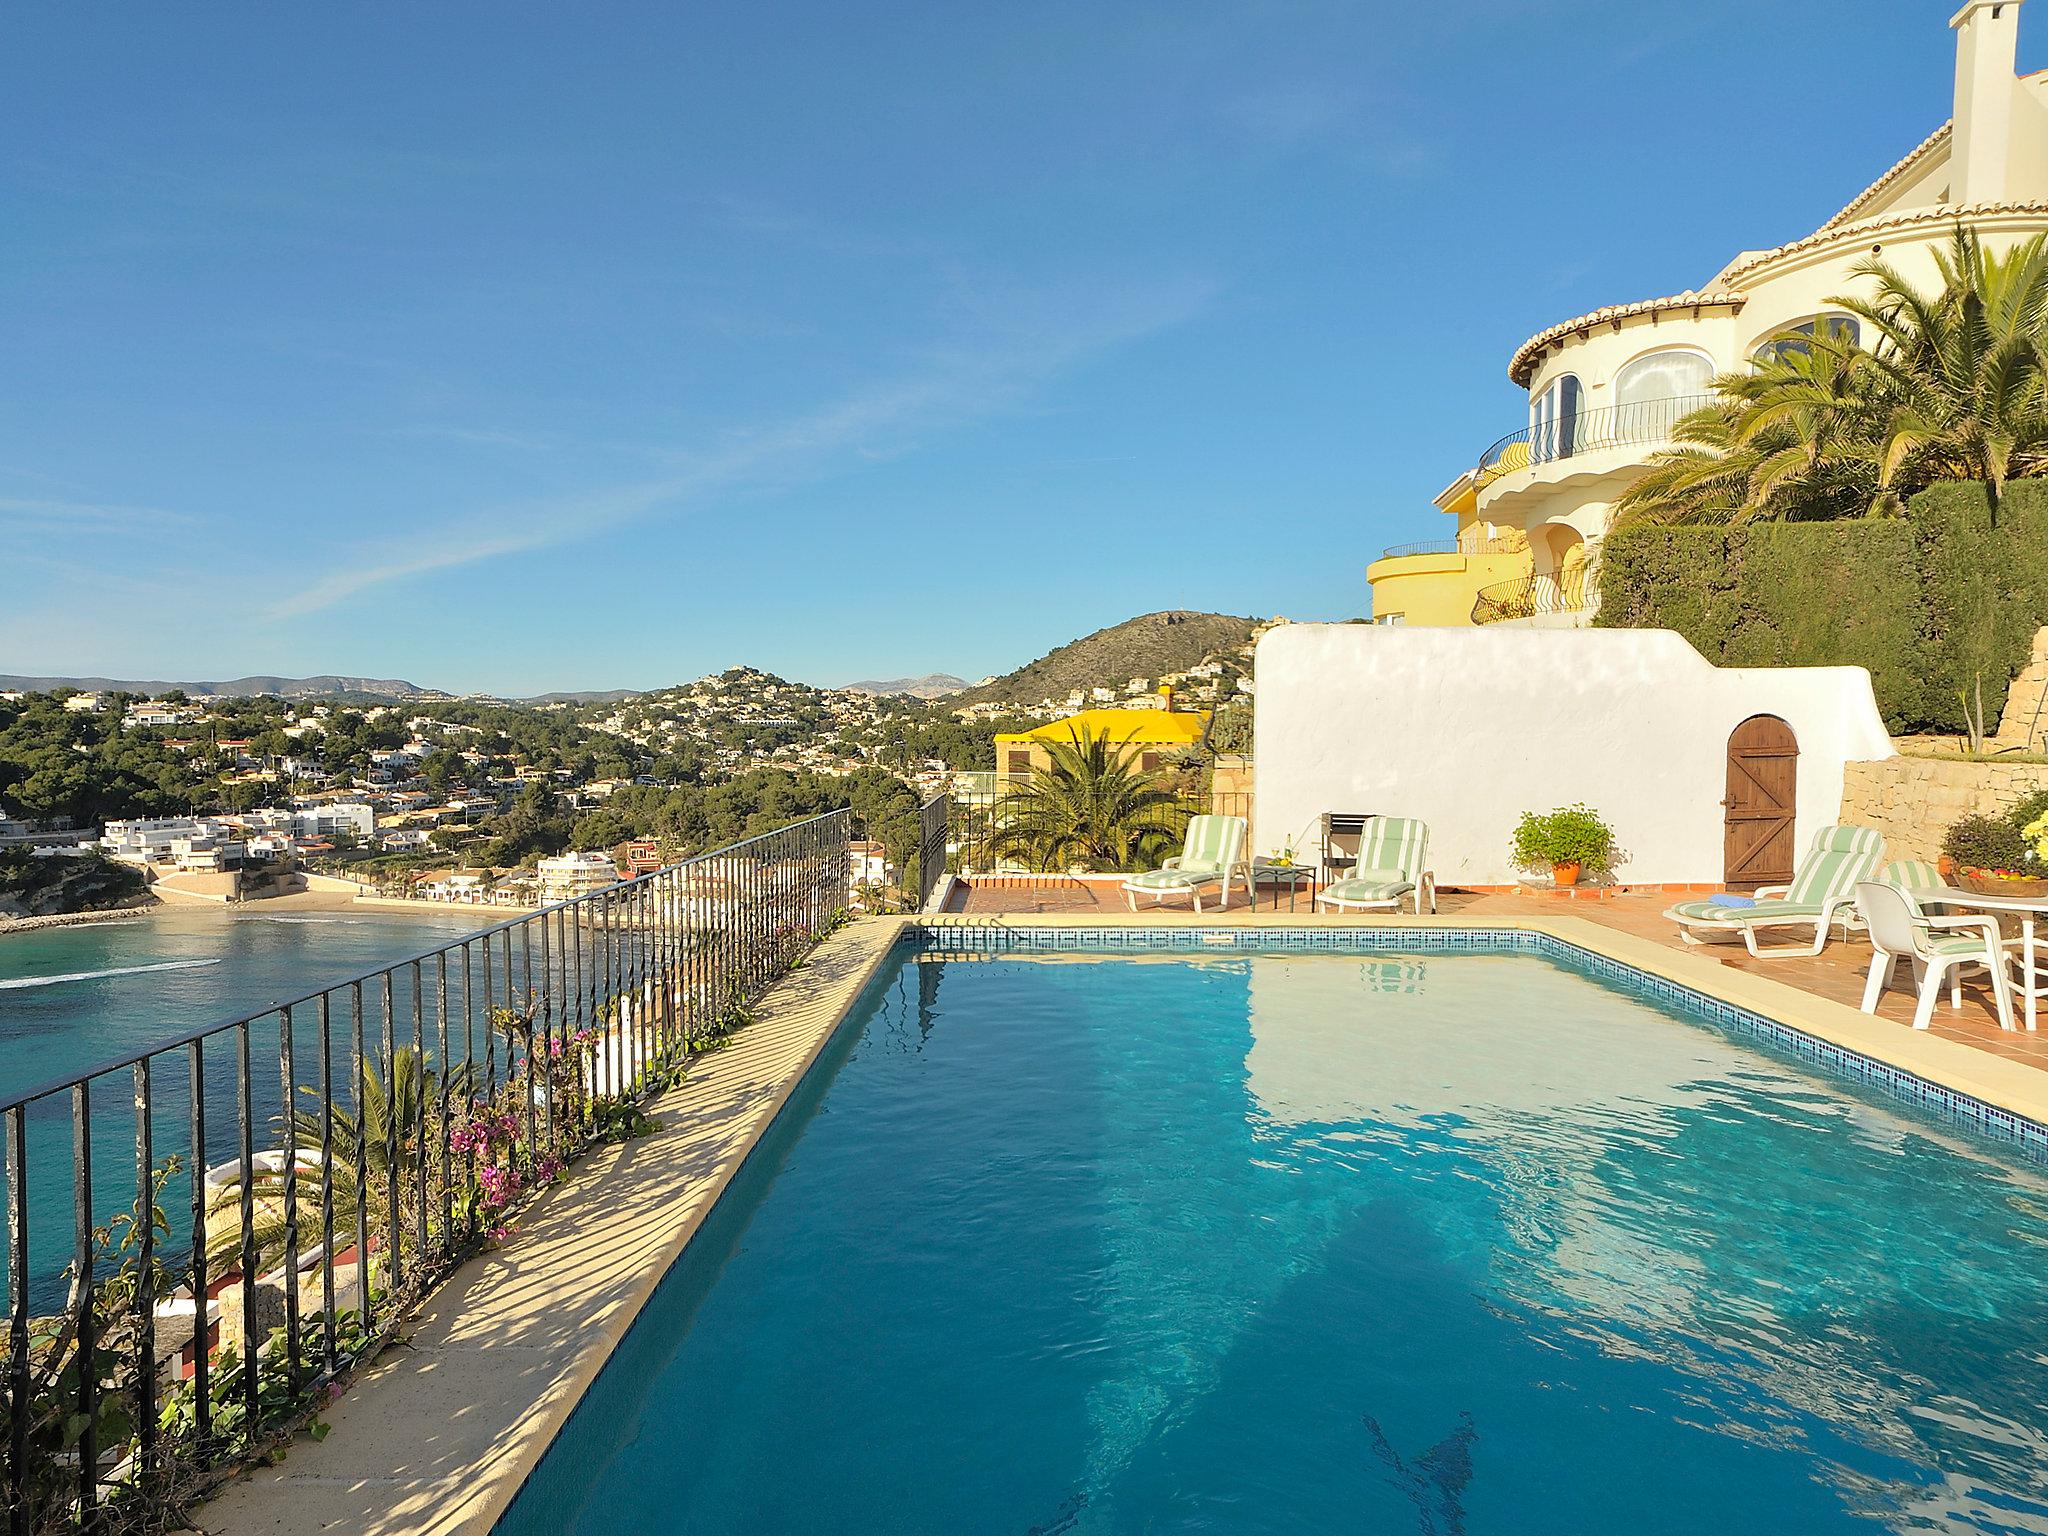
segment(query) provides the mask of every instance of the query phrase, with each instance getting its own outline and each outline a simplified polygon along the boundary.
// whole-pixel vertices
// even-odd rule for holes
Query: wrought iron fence
[[[1478,589],[1471,613],[1472,624],[1480,625],[1547,614],[1579,613],[1597,607],[1598,598],[1585,567],[1572,567],[1560,575],[1549,573],[1534,574]]]
[[[1389,547],[1383,550],[1381,558],[1387,559],[1411,556],[1460,554],[1468,556],[1519,552],[1527,547],[1525,537],[1518,533],[1488,535],[1468,531],[1455,537],[1435,540],[1418,541]]]
[[[379,1343],[415,1300],[581,1148],[614,1132],[687,1055],[743,1023],[753,1000],[824,933],[848,898],[848,812],[831,812],[499,924],[417,957],[166,1042],[0,1103],[5,1159],[7,1346],[0,1415],[10,1533],[144,1525],[183,1497],[210,1468],[246,1454],[304,1415],[335,1378]]]
[[[938,794],[926,801],[920,808],[920,836],[918,854],[917,907],[921,912],[928,907],[934,892],[947,871],[947,862],[950,795]]]
[[[1442,539],[1415,541],[1388,547],[1382,551],[1381,559],[1389,559],[1427,555],[1448,555],[1460,552],[1459,540],[1454,537]]]
[[[1007,800],[1015,789],[992,796],[954,797],[946,808],[945,839],[945,867],[955,873],[975,875],[1042,873],[1017,841],[1005,835],[1015,815]],[[1253,800],[1251,792],[1198,789],[1179,794],[1173,807],[1161,816],[1161,829],[1177,850],[1189,816],[1201,814],[1238,815],[1250,822]]]
[[[1681,418],[1720,399],[1715,394],[1697,394],[1613,405],[1576,412],[1531,425],[1498,440],[1483,453],[1474,472],[1475,487],[1482,488],[1514,470],[1555,462],[1599,449],[1667,442]]]

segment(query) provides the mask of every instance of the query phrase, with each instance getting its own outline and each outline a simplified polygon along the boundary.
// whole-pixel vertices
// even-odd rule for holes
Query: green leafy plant
[[[1613,831],[1595,811],[1582,804],[1542,812],[1524,812],[1514,832],[1512,856],[1517,867],[1542,871],[1558,865],[1577,864],[1585,874],[1602,875],[1611,871],[1616,845]]]
[[[1113,750],[1105,737],[1093,735],[1045,743],[1049,763],[1035,769],[1025,785],[1002,801],[990,837],[990,849],[998,858],[1014,858],[1042,871],[1073,867],[1115,871],[1154,866],[1176,849],[1185,831],[1188,813],[1183,802],[1153,774],[1139,767],[1134,753]]]
[[[1959,222],[1946,249],[1935,252],[1939,286],[1919,288],[1896,266],[1873,256],[1857,264],[1850,275],[1869,284],[1869,296],[1843,295],[1827,301],[1846,315],[1774,339],[1747,368],[1715,379],[1718,401],[1677,424],[1674,447],[1653,457],[1652,468],[1618,502],[1623,521],[1710,522],[1900,514],[1908,497],[1937,481],[1983,481],[1994,509],[2008,481],[2048,471],[2048,391],[2043,388],[2044,339],[2048,339],[2048,240],[2038,236],[1998,253]]]
[[[1943,835],[1942,850],[1960,869],[2020,874],[2038,868],[2035,850],[2024,829],[2029,823],[2018,820],[2017,811],[2001,815],[1969,815],[1952,824]]]

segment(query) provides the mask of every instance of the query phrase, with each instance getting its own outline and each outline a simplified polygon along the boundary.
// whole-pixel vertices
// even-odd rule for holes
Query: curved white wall
[[[1613,825],[1628,856],[1617,877],[1635,883],[1714,883],[1722,878],[1726,742],[1736,725],[1755,713],[1775,714],[1790,722],[1800,746],[1796,835],[1801,845],[1839,813],[1844,763],[1893,756],[1864,668],[1716,669],[1674,632],[1649,630],[1536,631],[1295,624],[1267,631],[1255,651],[1255,852],[1270,852],[1330,811],[1413,815],[1430,823],[1433,868],[1444,884],[1507,885],[1519,878],[1507,855],[1519,813],[1586,801]]]

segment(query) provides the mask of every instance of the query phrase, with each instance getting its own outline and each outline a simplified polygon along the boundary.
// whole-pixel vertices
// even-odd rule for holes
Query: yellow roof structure
[[[1208,712],[1153,709],[1103,708],[1087,710],[1026,732],[996,735],[995,743],[1064,742],[1077,738],[1102,737],[1113,743],[1186,746],[1200,742],[1208,719]]]

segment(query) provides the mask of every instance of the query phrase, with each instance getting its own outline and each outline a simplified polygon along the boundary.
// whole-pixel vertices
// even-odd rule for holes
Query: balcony
[[[1583,566],[1576,566],[1559,573],[1537,573],[1485,587],[1477,593],[1471,612],[1471,622],[1476,626],[1517,620],[1532,621],[1555,618],[1567,621],[1588,615],[1598,607],[1598,596]]]
[[[1474,474],[1474,488],[1480,490],[1516,471],[1547,466],[1616,448],[1646,448],[1668,444],[1677,423],[1689,413],[1714,403],[1719,397],[1712,394],[1696,394],[1601,407],[1531,425],[1496,441],[1482,455]]]
[[[1526,540],[1519,532],[1512,532],[1488,536],[1468,531],[1455,537],[1435,540],[1414,541],[1385,548],[1379,558],[1385,560],[1413,557],[1461,555],[1469,557],[1485,555],[1518,553],[1526,548]]]

